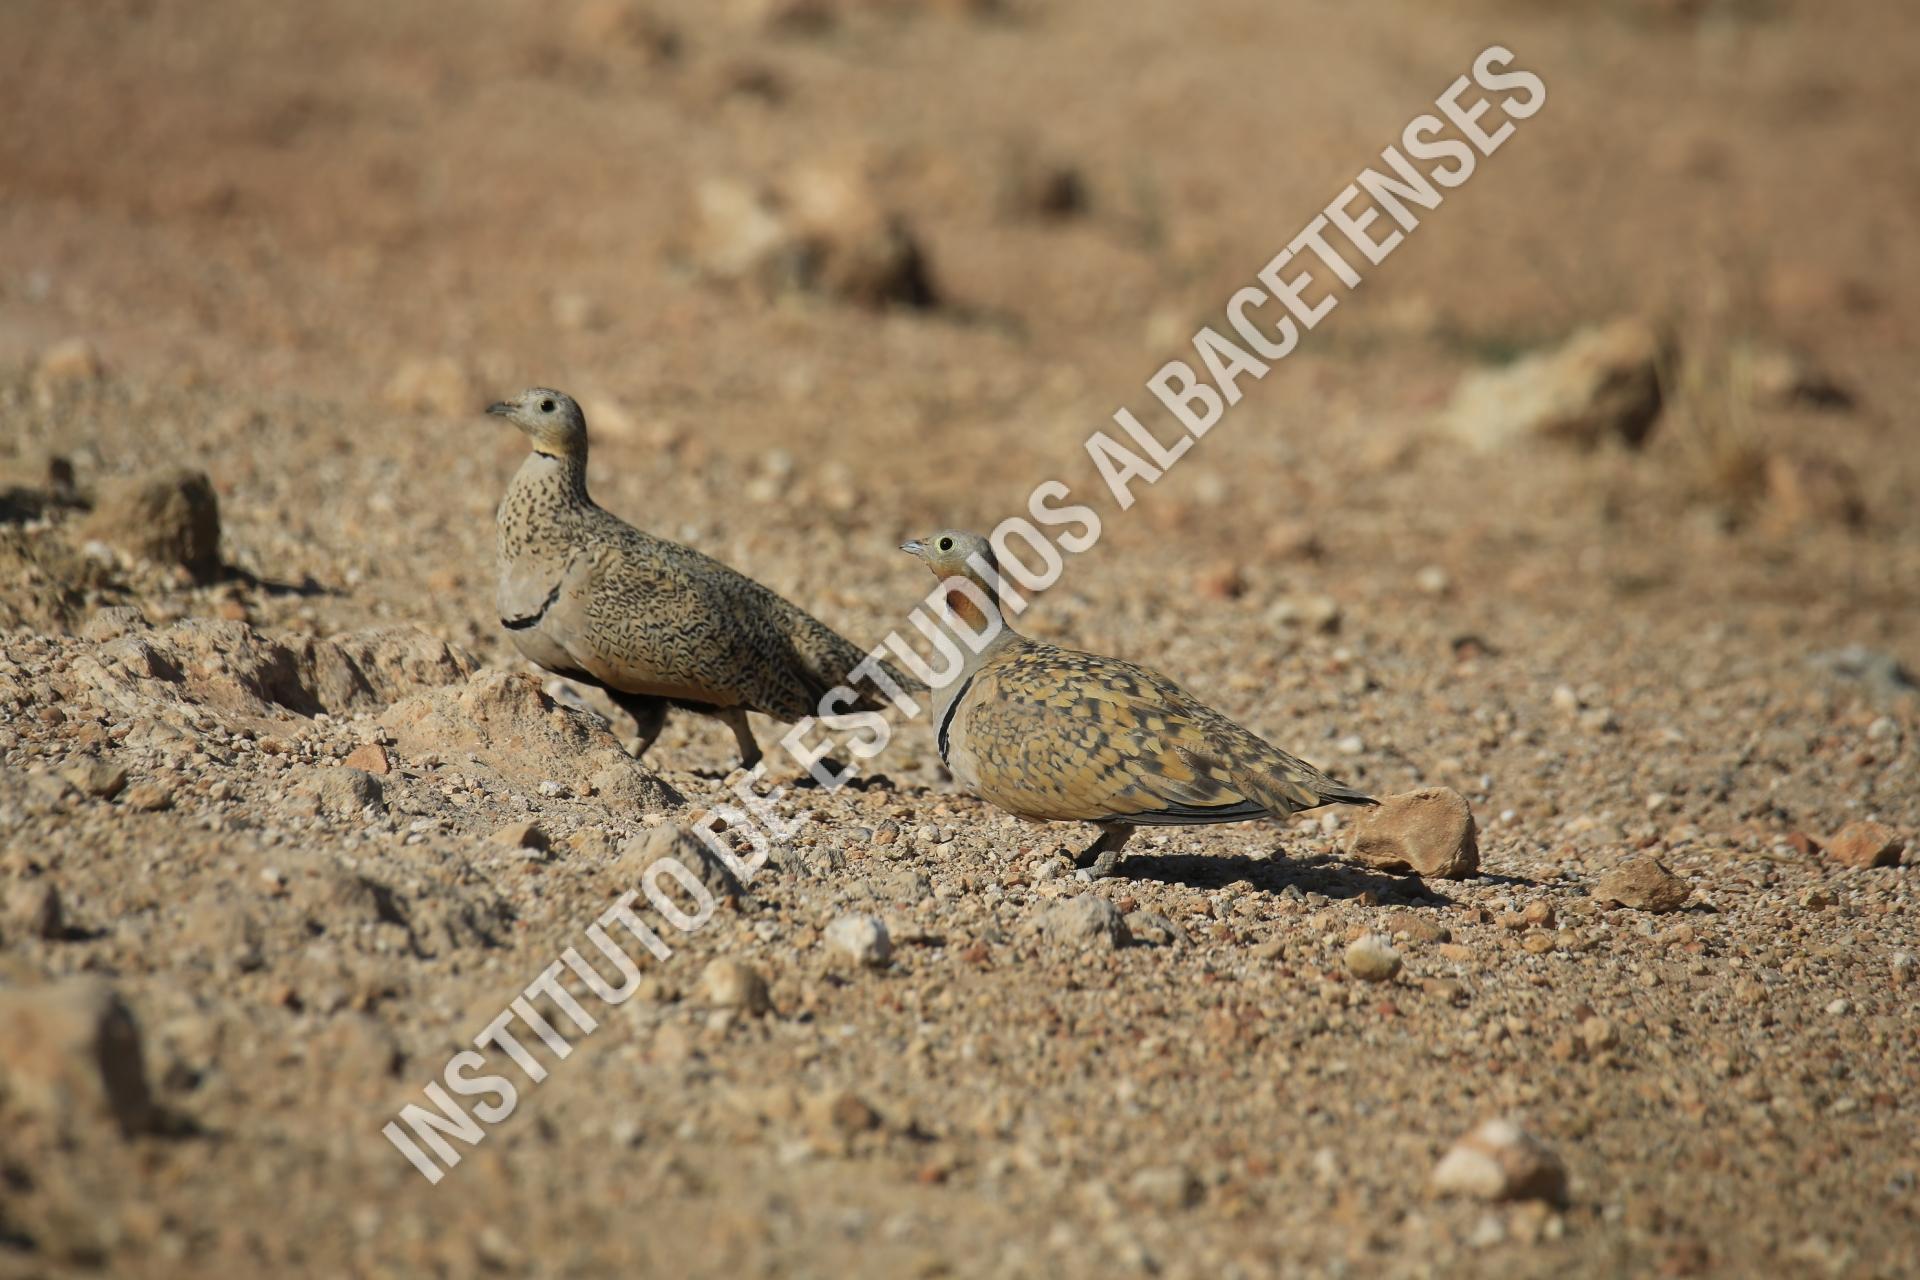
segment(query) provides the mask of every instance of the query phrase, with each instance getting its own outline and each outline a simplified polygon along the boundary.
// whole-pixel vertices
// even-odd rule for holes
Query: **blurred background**
[[[525,443],[481,410],[531,383],[576,394],[593,434],[592,486],[606,506],[760,576],[857,640],[885,634],[924,591],[901,539],[943,526],[989,527],[1045,479],[1096,480],[1081,446],[1364,166],[1497,42],[1549,87],[1546,103],[1139,503],[1024,625],[1167,670],[1263,732],[1382,790],[1433,780],[1458,787],[1481,813],[1483,858],[1504,873],[1596,873],[1624,848],[1656,848],[1697,868],[1782,859],[1803,840],[1878,811],[1912,830],[1912,671],[1920,666],[1920,12],[1898,0],[6,0],[0,4],[0,619],[14,644],[77,644],[106,609],[130,605],[155,624],[211,618],[281,636],[415,623],[488,663],[514,663],[492,614],[492,509]],[[60,1246],[77,1258],[355,1258],[350,1246],[290,1243],[265,1226],[289,1179],[315,1204],[292,1237],[309,1243],[351,1216],[360,1243],[410,1241],[420,1266],[520,1268],[515,1244],[472,1245],[450,1199],[381,1215],[364,1197],[416,1193],[373,1123],[568,925],[557,912],[499,969],[439,974],[356,1004],[370,1051],[311,979],[265,966],[205,985],[190,935],[177,951],[161,905],[252,884],[272,858],[221,826],[142,817],[74,847],[193,849],[133,880],[76,851],[63,890],[88,904],[96,944],[30,954],[37,973],[104,968],[132,976],[149,1026],[188,989],[219,992],[203,1026],[152,1049],[171,1106],[243,1138],[230,1147],[187,1146],[180,1196],[142,1219],[147,1177],[82,1179],[72,1202],[122,1205]],[[1873,1234],[1893,1163],[1812,1172],[1789,1151],[1724,1184],[1766,1188],[1777,1228],[1728,1244],[1746,1213],[1620,1154],[1666,1135],[1661,1108],[1631,1099],[1583,1130],[1607,1204],[1668,1206],[1608,1257],[1654,1270],[1682,1237],[1677,1273],[1728,1248],[1763,1270],[1800,1219],[1840,1200]],[[524,1145],[474,1173],[467,1228],[524,1215],[595,1240],[620,1217],[620,1179],[528,1125]],[[1351,1141],[1310,1135],[1374,1171],[1344,1190],[1302,1190],[1300,1161],[1234,1175],[1254,1216],[1343,1235],[1332,1206],[1393,1201],[1392,1171],[1407,1153],[1354,1119]],[[206,472],[218,549],[153,540],[153,508],[116,515],[114,486],[182,465]],[[929,1249],[1077,1215],[1082,1203],[950,1200]],[[270,824],[280,784],[213,796],[185,756],[160,771],[175,811]],[[736,1239],[657,1123],[630,1185],[665,1188],[715,1239]],[[333,1057],[284,1058],[257,1023],[373,1055],[362,1093],[329,1080]],[[1167,1112],[1170,1127],[1228,1146],[1292,1113]],[[771,1272],[855,1247],[837,1229],[739,1247]],[[99,751],[47,716],[12,738],[10,764]],[[677,768],[719,771],[725,737],[678,722],[658,749]],[[850,1199],[929,1167],[912,1151],[845,1168]],[[9,1218],[0,1207],[0,1261],[89,1215]],[[1214,1275],[1250,1235],[1222,1192],[1208,1192]],[[883,767],[944,794],[923,725]],[[289,1072],[275,1090],[195,1093],[214,1067]],[[955,1178],[996,1158],[995,1141],[940,1131]],[[1412,1230],[1334,1246],[1383,1266],[1378,1249],[1443,1247]],[[1033,1116],[1070,1128],[1089,1106],[1034,1085]],[[0,688],[24,708],[58,691],[30,672]],[[708,1105],[687,1078],[653,1096],[665,1108]],[[556,1132],[604,1086],[584,1071]],[[383,975],[402,962],[376,949],[346,962]],[[229,1204],[228,1223],[196,1226],[197,1204]],[[1008,1091],[1029,1086],[1017,1055],[999,1062]],[[556,1189],[587,1187],[579,1212],[552,1207]],[[1059,1137],[1058,1168],[1092,1178]]]

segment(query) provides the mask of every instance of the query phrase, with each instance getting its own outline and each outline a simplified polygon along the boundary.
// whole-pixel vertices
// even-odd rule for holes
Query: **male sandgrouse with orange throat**
[[[1101,835],[1077,860],[1095,880],[1112,873],[1135,826],[1212,824],[1283,816],[1331,803],[1374,804],[1374,799],[1277,748],[1200,702],[1161,675],[1131,663],[1036,642],[1016,633],[1002,618],[996,634],[976,653],[962,642],[963,665],[955,679],[934,693],[937,746],[954,778],[983,799],[1022,819],[1096,823]],[[942,598],[966,630],[985,635],[994,627],[978,603],[997,601],[998,564],[986,538],[948,530],[901,547],[920,558],[940,580],[966,579],[980,594],[951,589]]]

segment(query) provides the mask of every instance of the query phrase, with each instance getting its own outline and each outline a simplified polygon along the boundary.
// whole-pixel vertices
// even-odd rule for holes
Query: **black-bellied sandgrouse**
[[[522,429],[533,449],[512,480],[497,515],[498,613],[523,656],[550,672],[600,688],[636,721],[636,756],[644,753],[664,727],[670,706],[722,720],[736,736],[744,768],[762,759],[746,715],[752,710],[789,723],[816,712],[822,695],[845,683],[861,696],[835,709],[877,710],[885,705],[870,683],[863,686],[848,677],[866,657],[863,651],[765,587],[700,552],[641,531],[598,506],[587,493],[587,426],[577,402],[559,391],[536,387],[487,410]],[[917,687],[886,667],[895,683]]]
[[[956,780],[990,803],[1024,820],[1091,822],[1101,835],[1077,860],[1096,880],[1113,872],[1134,826],[1211,824],[1283,816],[1330,803],[1371,804],[1376,801],[1259,738],[1156,673],[1128,662],[1069,650],[1023,638],[1001,619],[997,632],[976,654],[964,642],[959,676],[934,694],[938,750]],[[994,628],[981,603],[997,609],[999,569],[990,544],[977,535],[948,531],[903,545],[944,581],[964,578],[979,594],[950,589],[942,598],[965,630],[981,636]]]

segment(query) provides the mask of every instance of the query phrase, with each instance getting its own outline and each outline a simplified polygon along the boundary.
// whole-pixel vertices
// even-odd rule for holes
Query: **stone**
[[[309,812],[335,820],[351,820],[363,817],[370,811],[376,815],[386,813],[384,788],[379,779],[362,770],[342,765],[323,769],[317,774],[295,783],[294,794],[307,802]]]
[[[219,550],[221,528],[218,498],[205,472],[187,468],[172,468],[109,480],[101,485],[92,512],[80,527],[81,538],[100,541],[136,557],[160,564],[182,566],[203,582],[214,577],[220,569]]]
[[[744,283],[769,298],[793,292],[817,293],[874,308],[895,305],[923,308],[935,305],[938,299],[924,251],[906,219],[884,207],[863,174],[846,169],[807,169],[794,172],[775,187],[723,178],[700,182],[695,192],[693,255],[702,270],[713,278]]]
[[[120,794],[127,782],[127,773],[124,767],[110,762],[95,760],[87,760],[74,763],[60,770],[60,776],[82,793],[99,799],[110,800]]]
[[[1555,349],[1530,355],[1503,367],[1474,371],[1462,377],[1438,423],[1445,432],[1481,450],[1492,450],[1523,440],[1551,440],[1590,447],[1612,438],[1637,447],[1648,437],[1662,409],[1661,368],[1667,357],[1666,341],[1650,325],[1631,318],[1582,331]]]
[[[1611,1048],[1618,1044],[1618,1032],[1610,1021],[1598,1015],[1593,1015],[1583,1020],[1579,1029],[1579,1041],[1591,1052],[1597,1052]]]
[[[681,802],[679,796],[626,753],[604,720],[585,709],[560,704],[543,692],[541,680],[532,674],[483,671],[465,681],[413,695],[390,706],[379,721],[405,756],[475,757],[513,785],[536,791],[546,780],[571,784],[576,793],[594,793],[606,804],[637,813],[662,810]]]
[[[648,63],[668,63],[679,55],[681,42],[678,31],[655,15],[651,7],[632,0],[585,0],[572,14],[568,28],[574,42],[584,53],[603,54],[611,50],[635,52]]]
[[[1478,873],[1477,825],[1465,797],[1448,787],[1430,787],[1386,797],[1379,805],[1360,811],[1348,841],[1348,854],[1372,868],[1396,872],[1412,872],[1432,878],[1465,879]]]
[[[364,710],[377,710],[418,692],[468,681],[480,668],[472,654],[416,626],[396,625],[369,628],[309,642],[295,653],[301,679],[317,706],[336,716]]]
[[[172,804],[172,794],[168,788],[156,782],[147,781],[134,784],[122,794],[121,803],[126,807],[135,811],[156,812],[168,809]]]
[[[72,978],[40,986],[0,987],[0,1107],[42,1117],[64,1134],[109,1125],[122,1136],[136,1136],[153,1128],[155,1111],[147,1080],[140,1033],[135,1018],[111,985],[97,978]]]
[[[800,1120],[817,1139],[837,1141],[880,1128],[881,1118],[862,1098],[847,1089],[831,1089],[805,1097],[800,1106]]]
[[[547,832],[535,821],[518,821],[504,826],[493,833],[492,839],[495,844],[532,855],[543,855],[550,850],[551,842]]]
[[[45,393],[60,388],[82,385],[99,380],[106,372],[105,364],[94,345],[87,339],[75,336],[58,341],[45,349],[34,363],[33,380],[35,388]]]
[[[1500,1118],[1485,1122],[1460,1139],[1437,1163],[1429,1183],[1437,1193],[1489,1201],[1538,1200],[1558,1205],[1566,1200],[1567,1182],[1564,1167],[1556,1154],[1510,1119]]]
[[[64,935],[65,926],[61,900],[55,885],[43,878],[13,884],[5,894],[5,917],[9,926],[8,935],[17,933],[45,940],[56,940]]]
[[[1748,370],[1752,392],[1759,401],[1776,406],[1810,406],[1823,409],[1844,410],[1854,408],[1855,396],[1845,385],[1802,353],[1783,349],[1751,353]]]
[[[1126,1189],[1129,1198],[1140,1204],[1157,1210],[1176,1211],[1191,1208],[1199,1204],[1204,1195],[1204,1186],[1192,1170],[1183,1165],[1148,1166],[1138,1170],[1127,1180]]]
[[[1878,696],[1907,697],[1920,690],[1920,686],[1896,656],[1859,645],[1850,645],[1839,649],[1824,651],[1812,655],[1806,660],[1809,666],[1837,679],[1859,682],[1867,686]]]
[[[1029,926],[1048,942],[1067,947],[1119,948],[1127,945],[1130,939],[1124,919],[1116,907],[1104,897],[1088,893],[1057,901],[1042,909]]]
[[[1655,858],[1636,855],[1627,859],[1603,875],[1594,887],[1593,896],[1597,901],[1615,903],[1632,909],[1658,913],[1678,910],[1688,899],[1692,891],[1686,881],[1676,876]]]
[[[1879,822],[1858,820],[1848,824],[1827,843],[1826,850],[1829,856],[1842,865],[1858,869],[1897,865],[1907,843],[1893,829]]]
[[[343,759],[342,764],[374,776],[383,777],[391,773],[392,763],[384,747],[375,742],[358,746]]]
[[[1776,529],[1787,530],[1826,524],[1857,528],[1865,523],[1868,513],[1859,478],[1844,462],[1825,454],[1810,452],[1780,452],[1767,455],[1761,467],[1765,517]]]
[[[829,924],[824,935],[825,943],[832,952],[860,967],[878,968],[886,965],[892,956],[892,942],[886,923],[874,915],[842,915]]]
[[[1280,627],[1299,628],[1330,635],[1339,632],[1343,619],[1343,610],[1338,600],[1325,594],[1294,597],[1283,597],[1267,609],[1266,620]]]
[[[614,865],[614,872],[623,888],[637,888],[650,867],[665,858],[674,858],[717,900],[737,899],[745,893],[744,887],[733,871],[700,839],[678,826],[668,824],[649,828],[625,843]],[[662,872],[661,887],[673,892],[672,877]]]
[[[702,971],[698,994],[710,1006],[723,1009],[736,1009],[757,1015],[769,1012],[771,1005],[767,984],[761,974],[751,966],[737,959],[722,957],[709,962]]]
[[[1091,204],[1086,180],[1078,167],[1057,157],[1041,154],[1027,139],[1020,139],[1003,148],[996,178],[996,203],[1002,216],[1012,219],[1062,220],[1085,214]]]
[[[1386,940],[1370,933],[1355,940],[1345,948],[1344,959],[1346,967],[1353,976],[1363,981],[1373,983],[1389,981],[1398,974],[1402,966],[1402,957]]]

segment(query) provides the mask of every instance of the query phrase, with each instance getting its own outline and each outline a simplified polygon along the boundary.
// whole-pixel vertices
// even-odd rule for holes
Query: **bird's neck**
[[[997,597],[991,586],[976,573],[969,570],[964,576],[983,594],[979,599],[956,587],[943,590],[934,611],[942,627],[952,639],[961,657],[960,670],[953,680],[937,691],[935,697],[937,713],[943,715],[946,708],[979,669],[1008,647],[1023,643],[1023,639],[1014,631],[997,604],[992,605],[993,617],[981,608],[980,600],[995,601]]]
[[[524,490],[571,506],[589,503],[586,484],[587,458],[583,448],[563,453],[551,453],[536,449],[524,461],[512,481],[509,492]]]

